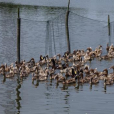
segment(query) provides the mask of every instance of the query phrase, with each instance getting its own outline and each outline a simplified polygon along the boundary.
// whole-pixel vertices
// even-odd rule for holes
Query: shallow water
[[[42,82],[39,82],[39,84],[32,84],[31,75],[22,82],[19,82],[16,77],[13,79],[7,79],[3,83],[3,76],[0,76],[0,111],[1,114],[47,114],[52,113],[56,114],[61,113],[66,114],[72,114],[76,113],[81,114],[94,114],[98,113],[101,114],[114,113],[113,104],[114,86],[107,86],[106,91],[103,87],[103,81],[100,81],[100,83],[91,87],[89,84],[80,85],[79,89],[75,88],[76,84],[63,86],[61,83],[57,86],[55,79],[51,82],[50,80]],[[67,50],[66,39],[64,28],[65,19],[64,18],[67,4],[66,0],[60,4],[59,2],[55,2],[50,1],[50,3],[47,1],[43,2],[43,0],[39,2],[27,0],[23,1],[12,0],[11,2],[17,4],[15,3],[31,5],[31,3],[36,6],[27,6],[19,5],[20,9],[21,25],[21,60],[25,59],[27,62],[33,56],[37,62],[41,54],[44,55],[49,54],[50,57],[58,53],[62,54]],[[85,49],[91,46],[94,50],[100,43],[103,47],[103,54],[107,53],[105,49],[107,42],[114,43],[113,37],[108,37],[107,26],[107,15],[109,14],[111,18],[111,22],[114,21],[114,11],[112,1],[104,2],[101,8],[99,4],[102,4],[102,2],[98,3],[94,1],[94,3],[87,0],[88,1],[83,3],[78,1],[76,5],[72,1],[70,11],[77,14],[88,18],[84,18],[77,15],[70,14],[69,28],[70,34],[71,52],[75,49]],[[17,5],[8,4],[2,4],[0,7],[0,58],[0,64],[9,63],[16,61],[16,31],[17,9]],[[112,59],[108,61],[100,61],[96,60],[86,63],[92,68],[98,68],[98,71],[102,71],[104,68],[108,68],[114,64],[114,60]],[[50,5],[55,6],[53,7],[43,7],[39,5]],[[49,30],[50,35],[49,39],[47,36],[47,30]],[[49,25],[47,26],[47,20],[52,20],[54,21],[49,21]],[[56,6],[65,6],[63,7],[55,7]],[[0,0],[0,3],[4,1]],[[99,21],[93,21],[97,19]]]

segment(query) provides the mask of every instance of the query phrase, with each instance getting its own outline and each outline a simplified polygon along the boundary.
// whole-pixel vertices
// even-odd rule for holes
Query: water
[[[30,1],[30,0],[21,1],[13,0],[7,1],[11,4],[4,4],[0,5],[0,64],[9,63],[16,61],[16,37],[17,27],[16,23],[17,17],[17,7],[20,7],[20,17],[22,18],[21,27],[21,60],[25,59],[27,61],[34,57],[37,62],[41,54],[44,55],[49,54],[50,57],[58,53],[63,54],[67,49],[66,42],[66,38],[64,28],[65,18],[64,20],[64,15],[66,11],[67,1],[65,0],[61,2],[56,1],[52,0],[37,0],[39,1],[34,0]],[[56,114],[60,113],[67,114],[72,114],[76,113],[81,114],[95,114],[97,113],[102,114],[113,113],[113,101],[114,89],[113,85],[111,86],[107,86],[107,90],[104,90],[103,85],[103,81],[100,81],[100,83],[91,87],[90,88],[89,84],[80,85],[79,89],[75,89],[76,84],[64,86],[60,83],[61,84],[57,85],[54,79],[52,82],[50,80],[42,82],[33,85],[31,79],[31,74],[30,76],[21,83],[16,77],[12,79],[6,79],[5,83],[2,76],[0,76],[0,100],[0,113],[3,114],[47,114],[52,113]],[[70,7],[71,12],[81,15],[87,18],[81,18],[80,16],[76,15],[70,14],[70,21],[73,17],[73,24],[71,21],[69,26],[70,30],[70,34],[71,50],[78,49],[85,49],[90,46],[94,49],[96,47],[100,44],[103,46],[103,54],[107,53],[105,50],[107,41],[114,44],[113,35],[109,39],[107,29],[107,16],[109,13],[112,23],[114,20],[114,11],[113,6],[114,4],[112,0],[106,1],[92,1],[88,0],[84,1],[72,1]],[[114,59],[107,61],[100,61],[96,60],[87,63],[92,68],[98,68],[98,71],[102,71],[104,69],[109,67],[114,64]],[[12,5],[11,3],[18,4],[22,5]],[[54,20],[50,21],[47,25],[47,20]],[[51,33],[47,35],[47,30]],[[87,19],[90,18],[98,21]],[[0,2],[4,2],[4,0],[0,0]],[[54,7],[48,7],[52,5]]]

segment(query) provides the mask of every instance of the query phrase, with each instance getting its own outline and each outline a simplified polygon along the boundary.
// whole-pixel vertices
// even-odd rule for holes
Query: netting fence
[[[21,60],[26,59],[24,60],[28,60],[33,57],[37,60],[39,60],[39,56],[42,54],[43,55],[49,54],[47,55],[52,56],[58,54],[58,53],[63,54],[68,49],[67,44],[66,31],[66,27],[65,23],[66,19],[66,11],[62,13],[61,13],[54,18],[48,20],[42,21],[32,20],[21,18]],[[89,46],[93,47],[94,49],[97,45],[98,46],[101,42],[104,47],[106,47],[106,43],[113,43],[114,41],[114,22],[110,22],[111,28],[111,33],[109,37],[108,32],[108,27],[107,22],[95,20],[81,16],[71,11],[69,14],[68,25],[69,23],[69,36],[70,40],[71,52],[75,49],[85,49]],[[2,63],[7,62],[11,62],[15,60],[16,60],[17,44],[17,18],[13,19],[0,20],[0,51],[1,61]]]

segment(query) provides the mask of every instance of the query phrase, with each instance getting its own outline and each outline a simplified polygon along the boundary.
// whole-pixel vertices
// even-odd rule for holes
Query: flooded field
[[[18,80],[17,76],[11,79],[4,80],[2,75],[0,75],[0,111],[1,114],[47,114],[52,113],[56,114],[60,113],[65,114],[75,114],[73,113],[82,114],[95,114],[97,113],[102,114],[113,113],[114,91],[114,85],[108,86],[105,91],[103,84],[105,82],[101,80],[99,84],[93,85],[92,87],[88,84],[79,85],[79,89],[74,87],[78,84],[64,85],[61,83],[57,84],[55,80],[50,81],[49,79],[46,81],[42,81],[37,84],[32,84],[32,75],[30,74],[22,83]],[[27,2],[25,1],[10,0],[10,2],[8,5],[6,0],[6,4],[2,3],[0,5],[0,64],[4,64],[6,63],[9,65],[17,59],[16,55],[17,39],[17,7],[21,8],[20,9],[21,25],[21,60],[29,61],[33,57],[37,61],[39,61],[40,54],[44,56],[47,54],[51,57],[59,53],[63,55],[66,50],[67,52],[67,44],[65,30],[65,15],[67,8],[67,2],[65,1],[61,3],[55,3],[50,0],[50,2],[44,1],[36,4],[35,0]],[[111,0],[107,4],[107,1],[104,2],[102,7],[97,2],[91,2],[88,0],[84,5],[81,0],[81,2],[77,1],[77,6],[74,0],[71,4],[69,19],[69,28],[70,36],[71,52],[76,49],[82,49],[86,50],[87,47],[92,47],[93,50],[100,45],[104,46],[103,47],[103,55],[107,54],[106,53],[106,47],[107,43],[114,43],[113,29],[114,13],[113,5]],[[101,71],[114,65],[114,59],[100,61],[96,59],[92,61],[86,63],[92,68],[96,68]],[[110,15],[111,25],[111,35],[109,38],[108,34],[107,19],[108,15]],[[1,3],[3,0],[0,0]],[[108,71],[111,72],[111,70]]]

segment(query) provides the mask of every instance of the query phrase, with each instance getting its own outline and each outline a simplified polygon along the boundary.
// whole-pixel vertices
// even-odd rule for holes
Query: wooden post
[[[20,62],[20,23],[21,25],[20,12],[18,7],[18,12],[17,25],[17,60],[19,64]]]
[[[110,37],[110,16],[108,14],[108,34]]]
[[[71,52],[70,47],[69,32],[68,22],[69,10],[70,0],[69,0],[68,5],[67,11],[66,14],[66,31],[67,41],[68,51]]]

